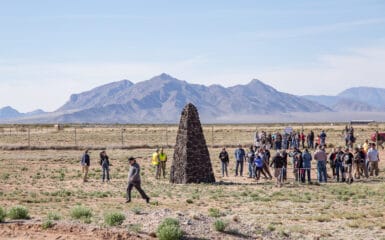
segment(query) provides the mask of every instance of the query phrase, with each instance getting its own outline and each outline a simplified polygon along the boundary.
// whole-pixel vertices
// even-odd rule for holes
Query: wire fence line
[[[76,149],[85,148],[150,148],[162,146],[167,148],[175,145],[176,137],[178,129],[178,125],[69,125],[63,126],[41,125],[26,125],[22,126],[14,125],[5,125],[0,127],[0,146],[4,149],[68,149],[72,148]],[[247,125],[229,125],[202,125],[203,130],[207,145],[212,148],[225,146],[232,147],[239,145],[248,146],[254,143],[255,132],[264,130],[271,133],[279,131],[283,132],[286,126],[282,124],[260,125],[253,124]],[[314,129],[316,133],[322,129],[326,129],[328,136],[328,143],[335,146],[343,144],[343,137],[342,132],[344,125],[325,125],[304,126],[303,124],[298,124],[293,126],[293,130],[306,132]],[[378,126],[365,126],[356,133],[357,142],[364,142],[364,140],[370,138],[370,133],[378,129]]]

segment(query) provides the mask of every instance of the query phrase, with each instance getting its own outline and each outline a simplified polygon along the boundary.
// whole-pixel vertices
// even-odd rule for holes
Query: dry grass
[[[377,239],[384,238],[385,203],[384,162],[380,165],[381,172],[379,177],[369,180],[361,180],[350,185],[339,183],[332,183],[325,185],[305,185],[294,183],[290,180],[284,187],[279,189],[274,187],[274,181],[262,181],[258,184],[248,178],[232,177],[234,170],[233,148],[228,149],[231,157],[230,178],[221,178],[218,158],[219,148],[209,148],[217,181],[223,183],[211,185],[202,184],[196,185],[170,185],[167,179],[155,180],[148,156],[152,154],[152,149],[135,149],[129,150],[109,148],[108,144],[115,145],[117,141],[112,141],[113,131],[110,136],[98,136],[105,134],[106,128],[92,129],[86,143],[98,145],[107,142],[106,148],[111,160],[111,184],[102,184],[100,179],[101,171],[97,164],[98,150],[91,151],[90,183],[83,184],[81,180],[81,171],[79,165],[81,151],[68,150],[14,151],[1,151],[0,164],[0,206],[7,210],[16,205],[22,205],[28,208],[30,216],[35,219],[43,219],[49,214],[53,212],[60,216],[60,221],[71,221],[71,208],[77,204],[86,206],[93,211],[92,224],[104,226],[104,216],[106,212],[120,212],[128,215],[121,227],[131,231],[149,234],[155,231],[158,224],[164,216],[190,219],[193,223],[191,227],[181,222],[181,227],[195,237],[208,238],[258,238],[272,239],[287,238],[296,239],[300,238],[311,239],[315,238],[350,239],[352,235],[357,239],[364,239],[367,235]],[[143,188],[150,195],[152,204],[146,205],[135,191],[133,202],[129,204],[124,203],[128,166],[127,157],[132,155],[142,157],[138,160],[142,167]],[[216,135],[215,145],[223,145],[238,142],[250,144],[255,128],[250,126],[219,125],[214,127]],[[226,232],[205,233],[198,224],[207,225],[210,230],[218,217],[228,224]],[[341,126],[316,126],[317,130],[325,127],[332,143],[341,143],[339,136]],[[144,132],[162,130],[165,126],[144,127],[134,126],[129,139],[134,139]],[[369,127],[357,127],[356,131],[360,140],[365,139],[373,129]],[[242,135],[236,137],[234,129],[242,130]],[[169,147],[166,151],[171,160],[173,151]],[[276,130],[277,126],[267,126],[267,130]],[[140,133],[135,134],[133,129],[140,129]],[[135,139],[139,143],[144,143],[143,139]],[[57,141],[49,138],[48,143]],[[385,160],[385,155],[381,152],[381,157]],[[160,212],[165,214],[155,218]],[[210,140],[210,134],[205,137]],[[153,136],[160,136],[159,132]],[[63,143],[69,143],[68,139]]]

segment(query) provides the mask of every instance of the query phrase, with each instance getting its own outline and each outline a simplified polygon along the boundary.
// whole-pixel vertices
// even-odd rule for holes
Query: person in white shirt
[[[369,149],[367,154],[368,160],[370,167],[370,176],[373,176],[373,171],[375,174],[375,176],[378,176],[379,172],[378,162],[380,161],[379,156],[379,154],[377,150],[376,149],[376,144],[374,143],[372,143],[370,149]]]

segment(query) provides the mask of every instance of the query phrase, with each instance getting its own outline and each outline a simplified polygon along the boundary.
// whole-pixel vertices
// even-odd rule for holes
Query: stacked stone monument
[[[189,103],[184,108],[182,112],[174,150],[173,162],[172,162],[170,174],[170,182],[173,183],[183,184],[188,183],[214,183],[215,179],[213,171],[209,153],[203,133],[197,109],[193,104]]]

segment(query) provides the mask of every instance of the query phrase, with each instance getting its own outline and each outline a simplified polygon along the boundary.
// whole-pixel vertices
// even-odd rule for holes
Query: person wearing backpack
[[[101,152],[100,153],[100,163],[99,161],[101,168],[102,166],[102,182],[106,181],[104,180],[106,179],[108,183],[110,181],[109,168],[110,165],[109,158],[104,150]]]
[[[255,153],[253,147],[254,146],[250,146],[250,147],[246,155],[246,159],[248,163],[248,178],[254,178],[255,176],[254,168],[253,164],[254,164]]]
[[[83,175],[83,182],[88,182],[88,173],[90,164],[90,160],[89,151],[90,150],[86,149],[81,159],[81,163]]]

